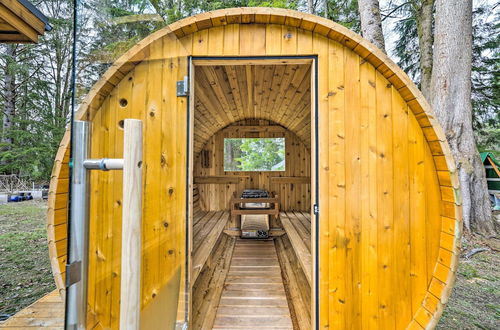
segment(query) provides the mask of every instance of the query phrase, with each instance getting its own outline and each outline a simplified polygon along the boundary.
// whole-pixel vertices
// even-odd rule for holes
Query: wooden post
[[[121,278],[120,313],[120,329],[134,330],[140,328],[141,296],[141,254],[142,204],[142,124],[141,120],[128,119],[124,123],[124,148],[122,222]]]

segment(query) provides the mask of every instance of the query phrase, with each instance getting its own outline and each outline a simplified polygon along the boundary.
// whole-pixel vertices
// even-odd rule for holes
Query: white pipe
[[[119,170],[123,169],[123,159],[113,159],[103,158],[101,159],[89,159],[85,160],[83,164],[86,169],[93,170],[105,170],[103,171],[112,170]]]

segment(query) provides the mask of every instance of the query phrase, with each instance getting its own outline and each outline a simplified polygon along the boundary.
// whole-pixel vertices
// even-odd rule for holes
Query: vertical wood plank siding
[[[187,55],[226,55],[233,56],[268,55],[318,55],[320,233],[319,237],[319,323],[321,329],[367,328],[400,329],[409,325],[413,328],[424,328],[435,325],[449,296],[455,275],[461,231],[461,210],[457,199],[458,183],[452,159],[443,134],[425,100],[405,74],[381,52],[360,37],[334,23],[318,17],[293,11],[262,8],[237,8],[201,14],[175,23],[143,40],[114,64],[96,85],[82,106],[77,118],[92,121],[92,157],[121,158],[123,132],[119,123],[125,118],[141,119],[144,123],[144,173],[142,306],[145,311],[159,302],[162,290],[181,268],[184,261],[186,179],[186,98],[175,97],[176,81],[187,75]],[[116,327],[119,323],[119,293],[121,233],[121,172],[91,172],[89,301],[88,326]],[[51,182],[48,217],[49,247],[55,280],[62,294],[66,248],[68,169],[68,134],[58,151]],[[221,128],[214,125],[212,135]]]

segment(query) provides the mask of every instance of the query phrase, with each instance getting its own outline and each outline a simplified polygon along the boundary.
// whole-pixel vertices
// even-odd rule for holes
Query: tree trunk
[[[431,91],[430,93],[431,85],[433,58],[433,36],[432,32],[434,0],[422,0],[417,12],[417,28],[420,52],[421,90],[426,99],[430,101]]]
[[[9,134],[12,127],[12,121],[15,115],[15,100],[16,96],[15,91],[16,85],[15,78],[15,74],[13,68],[13,62],[15,59],[15,45],[9,44],[5,46],[6,51],[5,52],[6,61],[4,73],[4,105],[2,133],[2,141],[5,145],[5,149],[9,149],[13,141]]]
[[[381,19],[379,4],[379,0],[359,0],[358,3],[360,15],[361,23],[361,29],[363,37],[371,42],[383,51],[386,52],[385,47],[384,35],[383,34]]]
[[[314,7],[313,0],[308,0],[308,11],[310,14],[314,14]]]
[[[436,6],[434,51],[431,90],[431,102],[438,118],[444,129],[457,165],[462,199],[464,223],[466,229],[487,236],[491,236],[495,233],[485,176],[485,171],[480,159],[474,138],[472,125],[471,84],[472,49],[472,0],[455,1],[443,0],[436,0]]]

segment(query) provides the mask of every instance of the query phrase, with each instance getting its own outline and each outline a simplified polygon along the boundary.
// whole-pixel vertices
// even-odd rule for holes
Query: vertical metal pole
[[[88,241],[89,232],[88,221],[88,188],[87,171],[84,167],[84,161],[89,157],[89,123],[85,121],[75,121],[74,126],[72,150],[73,171],[71,185],[71,203],[69,240],[68,263],[66,267],[67,307],[65,325],[65,329],[85,329],[86,321],[87,293]]]
[[[123,174],[122,231],[121,274],[120,320],[120,329],[134,330],[138,330],[140,326],[141,294],[141,268],[142,248],[141,241],[142,219],[142,123],[140,120],[126,119],[124,125],[124,151]]]

